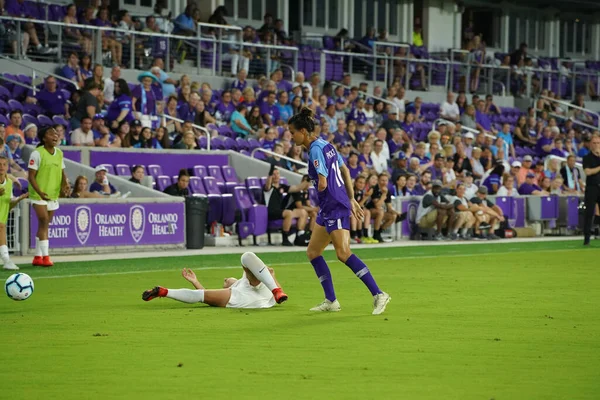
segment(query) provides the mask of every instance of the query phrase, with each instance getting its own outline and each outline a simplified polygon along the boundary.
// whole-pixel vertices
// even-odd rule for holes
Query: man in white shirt
[[[111,104],[114,99],[114,87],[116,80],[120,79],[121,71],[119,66],[114,66],[111,71],[111,76],[104,79],[104,89],[103,93],[104,97],[105,104]]]
[[[450,91],[447,95],[447,99],[440,107],[440,117],[444,119],[448,120],[452,122],[459,122],[460,118],[460,112],[459,108],[457,104],[454,100],[454,94]]]
[[[95,146],[94,135],[92,128],[92,120],[89,116],[82,117],[80,128],[75,129],[71,134],[70,139],[71,145],[76,146]]]
[[[383,151],[383,140],[377,139],[374,144],[374,149],[371,153],[371,158],[373,167],[379,175],[380,174],[385,171],[387,171],[388,165],[387,161],[389,157],[386,157]]]
[[[473,183],[473,176],[471,172],[469,171],[464,171],[464,179],[463,179],[465,187],[465,198],[470,199],[474,197],[478,190],[478,186]]]

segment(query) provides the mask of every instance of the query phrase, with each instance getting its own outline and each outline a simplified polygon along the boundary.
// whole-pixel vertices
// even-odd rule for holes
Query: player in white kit
[[[186,303],[203,303],[217,307],[240,308],[270,308],[287,300],[288,296],[284,293],[276,279],[273,269],[266,266],[258,256],[251,252],[246,252],[241,257],[241,262],[244,272],[240,279],[226,278],[222,289],[205,289],[198,280],[194,272],[188,268],[182,269],[182,276],[194,286],[196,290],[188,289],[169,289],[158,286],[143,293],[141,298],[145,301],[149,301],[157,297],[166,297]]]

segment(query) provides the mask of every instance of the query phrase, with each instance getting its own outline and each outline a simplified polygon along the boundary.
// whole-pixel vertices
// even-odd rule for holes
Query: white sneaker
[[[317,306],[310,309],[310,311],[316,311],[321,312],[326,311],[333,312],[337,312],[341,310],[341,307],[337,299],[332,302],[326,299],[323,302]]]
[[[385,310],[387,305],[391,299],[391,295],[390,297],[385,291],[374,296],[374,309],[372,313],[373,315],[377,315],[382,314]]]
[[[13,261],[9,260],[8,262],[4,264],[3,269],[8,270],[19,270],[19,267],[15,265]]]

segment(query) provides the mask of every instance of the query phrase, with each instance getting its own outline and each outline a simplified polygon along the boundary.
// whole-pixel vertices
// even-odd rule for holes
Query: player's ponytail
[[[307,107],[303,107],[300,112],[294,115],[289,119],[288,124],[293,125],[297,129],[306,129],[310,133],[314,132],[315,128],[314,113],[311,109]]]

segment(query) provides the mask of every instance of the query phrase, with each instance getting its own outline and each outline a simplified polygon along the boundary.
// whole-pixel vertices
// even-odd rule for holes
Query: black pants
[[[584,229],[584,236],[591,236],[591,230],[593,223],[595,212],[595,208],[596,204],[600,205],[600,185],[596,185],[594,186],[587,186],[585,193],[585,204],[586,208],[585,212]]]

